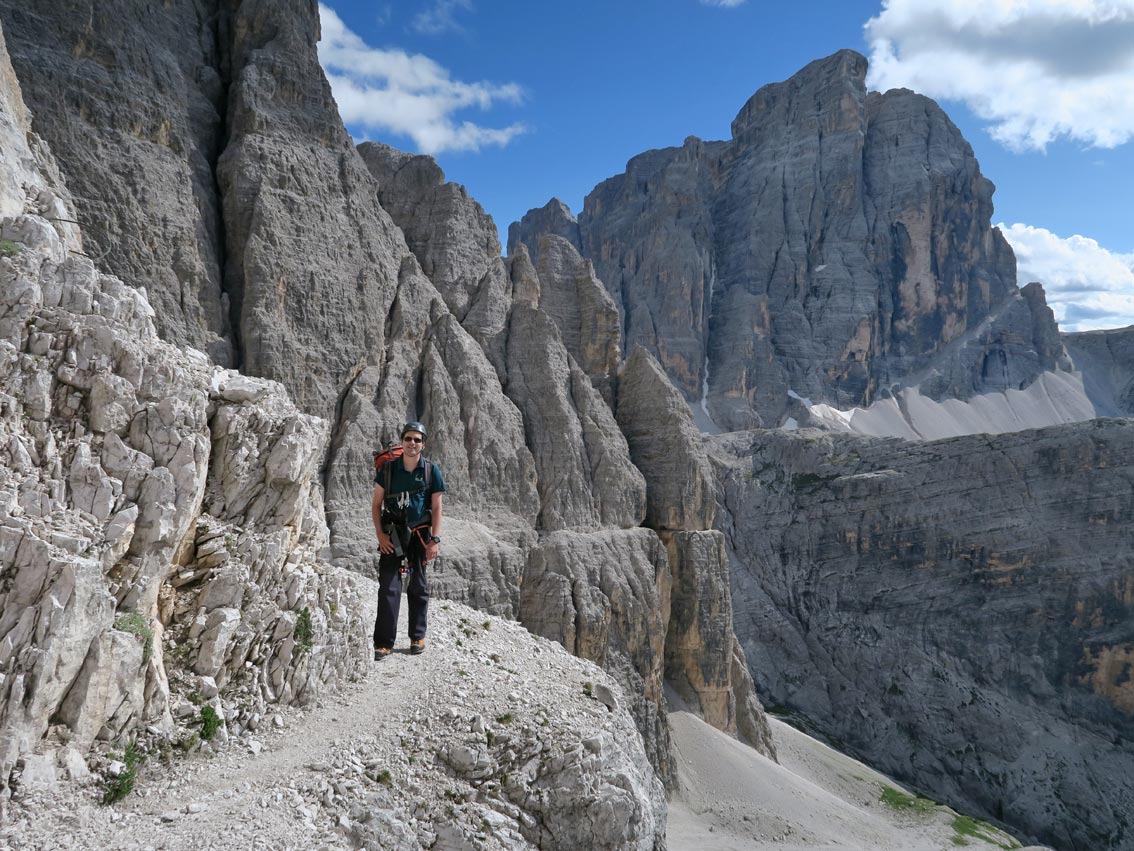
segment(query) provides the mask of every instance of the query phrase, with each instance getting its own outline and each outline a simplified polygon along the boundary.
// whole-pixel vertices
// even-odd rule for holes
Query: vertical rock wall
[[[155,308],[155,323],[163,337],[207,352],[218,364],[231,365],[238,359],[222,277],[224,231],[213,169],[224,139],[228,17],[218,0],[140,6],[130,0],[70,3],[32,3],[4,0],[0,12],[12,60],[30,105],[35,131],[47,140],[63,164],[74,199],[74,217],[83,224],[89,255],[121,279],[146,288]]]
[[[734,734],[772,758],[775,754],[766,718],[755,694],[744,656],[733,630],[734,613],[730,587],[729,565],[723,536],[712,528],[717,508],[711,461],[679,391],[667,379],[662,368],[643,347],[637,347],[625,365],[619,383],[618,421],[628,439],[632,460],[646,475],[648,500],[646,521],[665,543],[672,577],[665,649],[665,679],[686,704],[698,710],[704,719],[718,728]]]
[[[784,432],[743,433],[714,440],[724,485],[719,523],[735,556],[732,575],[735,626],[761,692],[768,700],[801,713],[849,750],[933,797],[982,814],[1060,848],[1128,848],[1134,802],[1134,696],[1128,670],[1134,639],[1134,576],[1130,561],[1134,515],[1133,423],[1122,419],[1098,421],[995,436],[972,436],[925,443]]]
[[[145,725],[168,736],[173,728],[170,680],[205,674],[223,683],[231,677],[246,679],[256,701],[308,701],[324,686],[354,673],[360,663],[358,596],[353,580],[316,560],[327,536],[316,473],[326,435],[323,421],[299,413],[277,385],[217,369],[199,352],[178,349],[157,339],[153,310],[143,294],[100,272],[80,250],[81,238],[57,186],[58,177],[44,145],[16,119],[0,126],[0,146],[12,168],[0,184],[0,237],[0,461],[0,789],[7,791],[11,771],[31,750],[60,748],[61,759],[73,763],[94,740],[128,738]],[[10,69],[0,66],[0,114],[19,118],[24,109]],[[307,615],[299,652],[294,636],[301,611]],[[174,645],[166,641],[167,631],[189,631]],[[165,651],[175,645],[180,655],[170,660]]]

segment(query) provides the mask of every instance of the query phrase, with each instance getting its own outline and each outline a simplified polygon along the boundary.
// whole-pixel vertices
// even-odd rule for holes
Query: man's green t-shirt
[[[445,484],[439,467],[422,457],[414,469],[407,471],[401,458],[396,458],[388,462],[390,475],[389,486],[384,495],[384,507],[387,512],[405,517],[405,524],[411,528],[420,524],[431,503],[430,498],[434,493],[441,493],[445,491]],[[376,471],[375,483],[386,488],[386,475],[385,466]],[[431,464],[428,491],[426,485],[426,464]]]

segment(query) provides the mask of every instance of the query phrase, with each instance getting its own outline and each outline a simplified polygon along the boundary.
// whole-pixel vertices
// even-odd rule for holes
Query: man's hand
[[[435,558],[439,555],[440,545],[439,543],[433,543],[431,542],[426,544],[425,551],[425,561],[429,561]]]
[[[378,532],[379,548],[381,553],[386,554],[390,554],[394,552],[394,546],[389,536],[384,531],[380,530]]]

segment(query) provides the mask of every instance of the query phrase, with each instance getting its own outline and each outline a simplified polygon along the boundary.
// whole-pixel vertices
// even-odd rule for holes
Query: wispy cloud
[[[747,0],[700,0],[702,5],[725,8],[734,8],[744,4]]]
[[[1038,280],[1044,285],[1048,301],[1064,331],[1081,331],[1134,325],[1134,253],[1120,254],[1105,249],[1093,239],[1077,235],[1063,238],[1045,229],[1017,223],[1010,225],[998,224],[1014,249],[1018,265],[1018,280],[1021,284]]]
[[[430,35],[439,34],[449,31],[458,31],[462,29],[456,18],[456,13],[460,10],[471,11],[473,7],[471,0],[434,0],[431,6],[415,15],[410,25],[417,32]]]
[[[319,56],[345,124],[374,133],[376,137],[392,134],[410,138],[421,152],[431,154],[455,150],[477,150],[486,145],[504,145],[526,130],[521,122],[501,128],[488,128],[458,116],[466,109],[487,110],[497,103],[521,103],[524,93],[518,84],[468,83],[452,79],[448,70],[430,58],[396,49],[372,48],[347,27],[330,6],[319,4],[322,39],[319,44]]]
[[[908,87],[928,96],[965,102],[979,117],[992,122],[992,135],[1012,150],[1041,149],[1058,137],[1068,137],[1095,147],[1113,147],[1134,139],[1134,0],[884,0],[882,12],[864,25],[871,48],[871,67],[868,84],[877,89]]]

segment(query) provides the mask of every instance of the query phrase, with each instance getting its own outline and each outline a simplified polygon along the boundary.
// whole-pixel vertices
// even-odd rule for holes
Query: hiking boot
[[[385,647],[374,647],[374,661],[382,661],[391,655],[393,649]]]
[[[425,652],[426,642],[424,638],[412,641],[411,642],[409,651],[411,655],[419,655]]]

